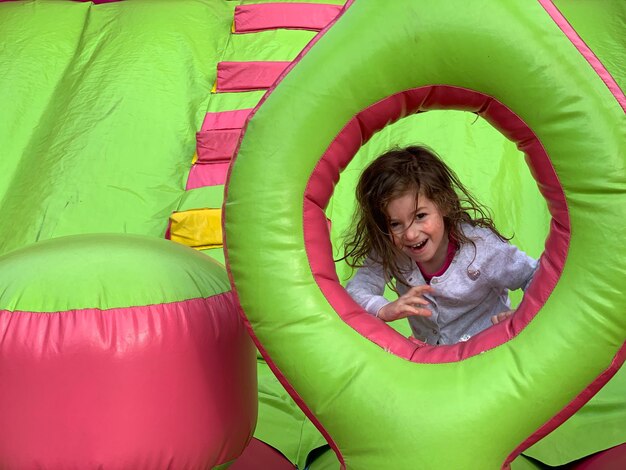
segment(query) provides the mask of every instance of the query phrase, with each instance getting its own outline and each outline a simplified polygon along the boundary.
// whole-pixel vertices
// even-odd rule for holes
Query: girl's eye
[[[403,227],[400,223],[396,222],[390,222],[389,225],[389,227],[392,233],[398,234],[403,232]]]
[[[415,217],[416,219],[420,220],[426,217],[428,215],[425,213],[417,213]]]

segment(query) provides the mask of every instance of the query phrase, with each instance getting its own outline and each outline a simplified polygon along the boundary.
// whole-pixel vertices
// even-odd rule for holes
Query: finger
[[[408,307],[404,309],[402,313],[406,316],[425,316],[427,317],[432,315],[432,313],[429,309],[423,308],[414,307],[406,306]]]
[[[508,311],[506,312],[502,312],[498,314],[491,317],[492,322],[494,325],[499,323],[503,321],[512,316],[513,312],[512,311]]]
[[[430,293],[434,292],[434,288],[431,286],[427,284],[424,285],[414,286],[410,288],[407,292],[408,295],[419,296],[424,294],[425,293]]]
[[[419,306],[422,305],[427,306],[425,305],[430,305],[430,302],[426,299],[422,297],[416,296],[407,296],[403,298],[402,302],[407,305]]]

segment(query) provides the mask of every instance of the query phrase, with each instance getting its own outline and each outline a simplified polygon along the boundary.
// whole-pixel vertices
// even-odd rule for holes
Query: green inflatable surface
[[[12,267],[0,273],[7,290],[13,280],[28,274],[26,256],[42,242],[59,238],[59,250],[49,264],[50,270],[108,257],[106,244],[97,247],[89,260],[73,260],[64,247],[68,236],[91,233],[96,244],[100,234],[135,234],[160,239],[166,234],[169,216],[176,211],[222,207],[224,185],[185,190],[199,131],[206,113],[253,108],[266,92],[211,93],[219,61],[292,61],[317,34],[312,31],[277,29],[248,34],[231,34],[235,6],[265,3],[260,1],[192,0],[129,0],[98,5],[66,1],[33,0],[0,3],[0,104],[0,259]],[[260,108],[271,127],[282,121],[306,121],[307,141],[292,142],[291,165],[276,165],[270,157],[252,171],[258,178],[269,168],[281,180],[300,181],[309,170],[301,161],[314,148],[323,146],[354,113],[345,107],[330,115],[315,116],[315,111],[332,92],[325,80],[334,75],[347,92],[335,98],[337,107],[356,98],[364,106],[404,79],[408,85],[419,72],[436,81],[444,68],[455,79],[498,96],[516,95],[510,102],[522,106],[529,100],[504,73],[486,73],[492,63],[513,64],[516,50],[529,47],[538,55],[570,56],[572,49],[536,2],[513,2],[495,7],[482,0],[449,6],[449,30],[431,29],[438,2],[393,2],[357,0],[352,7],[356,16],[362,4],[366,32],[337,23],[336,34],[346,40],[319,46],[329,60],[301,72],[319,74],[294,87],[285,96],[286,103],[310,96],[290,115],[281,115],[281,106]],[[331,221],[330,238],[337,257],[354,208],[354,185],[362,167],[390,146],[424,143],[436,149],[482,202],[492,208],[497,226],[528,254],[540,257],[551,222],[549,210],[524,160],[524,154],[480,116],[459,110],[437,110],[407,117],[382,129],[359,149],[343,173],[324,212]],[[524,453],[550,465],[559,465],[626,441],[625,372],[621,372],[576,414]],[[259,359],[260,406],[256,437],[277,448],[302,469],[309,455],[326,441]],[[626,5],[620,0],[602,2],[554,0],[556,6],[624,91],[626,87],[624,62]],[[604,193],[585,194],[585,187],[571,189],[572,208],[583,209],[597,200],[618,201],[609,212],[624,220],[624,145],[609,149],[614,155]],[[254,203],[254,211],[243,216],[273,220],[292,234],[279,213],[286,204],[274,184],[257,191],[243,182],[231,189]],[[602,210],[593,217],[572,217],[573,233],[606,232],[607,245],[613,252],[615,277],[624,276],[621,259],[623,242]],[[180,291],[150,292],[150,281],[168,274],[154,272],[140,292],[128,285],[121,297],[107,299],[111,307],[134,301],[167,302],[187,297],[192,288],[179,281]],[[559,103],[565,118],[553,128],[566,134],[569,122],[585,122],[589,142],[601,138],[596,129],[610,127],[603,109],[583,117],[576,99]],[[547,90],[570,83],[583,86],[581,95],[601,88],[594,73],[584,72],[582,85],[575,67],[555,82],[549,68],[531,70],[538,87]],[[482,54],[482,73],[470,73],[463,63],[439,51],[447,48],[483,52],[488,43],[498,43],[498,55]],[[406,31],[422,31],[438,48],[424,48],[425,35],[414,42],[386,42],[401,30],[391,23],[400,18],[407,20]],[[309,364],[293,354],[287,367],[313,388],[328,378],[311,373]],[[603,293],[583,301],[588,313],[607,304],[616,289],[591,279],[590,285]],[[271,227],[266,234],[246,233],[258,251],[275,250],[282,240]],[[379,70],[355,73],[341,71],[366,62],[377,50],[386,58]],[[104,273],[102,278],[85,278],[80,281],[105,290],[107,283],[128,283],[121,273]],[[528,103],[526,121],[540,124],[548,111],[546,101]],[[507,9],[509,15],[528,18],[526,26],[514,25],[503,33],[499,23]],[[44,307],[48,286],[31,285],[32,306]],[[410,50],[416,62],[407,73],[397,51]],[[340,432],[350,448],[361,454],[366,443],[350,441],[350,429]],[[344,285],[352,274],[346,265],[336,264],[338,280]],[[283,300],[283,285],[277,284],[270,300],[272,309]],[[271,335],[274,324],[252,321],[261,336]],[[276,257],[269,256],[261,260],[268,269],[285,270]],[[136,252],[122,253],[130,266],[143,262]],[[520,440],[521,436],[511,436],[507,451],[499,454],[500,463]],[[221,247],[203,253],[224,263]],[[612,130],[625,141],[623,116]],[[591,163],[572,170],[595,177]],[[567,287],[588,285],[585,276],[578,276]],[[474,23],[481,24],[482,37],[468,35]],[[289,266],[289,277],[301,275],[292,257]],[[284,340],[285,349],[301,338],[295,333]],[[315,465],[332,461],[333,454],[326,451]],[[454,385],[441,385],[441,394],[455,394]],[[245,141],[243,159],[256,154]],[[362,41],[349,46],[349,37],[362,34]],[[406,323],[394,325],[405,336],[409,334]],[[284,133],[281,144],[287,146],[293,134]],[[306,339],[310,323],[304,321],[301,333]],[[448,415],[445,427],[454,428],[454,418]],[[590,371],[578,387],[598,374]],[[572,257],[567,263],[580,264],[584,258]],[[594,153],[587,156],[590,163],[602,155]],[[519,39],[524,29],[529,35],[527,42]],[[75,306],[83,305],[77,288]],[[296,304],[301,310],[312,306],[307,302]],[[516,78],[524,85],[525,73]],[[63,306],[49,305],[51,311]]]

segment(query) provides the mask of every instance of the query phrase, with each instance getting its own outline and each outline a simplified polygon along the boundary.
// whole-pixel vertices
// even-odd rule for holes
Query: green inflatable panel
[[[38,241],[84,233],[131,233],[163,238],[169,217],[181,201],[195,146],[195,133],[200,128],[215,76],[215,66],[227,41],[233,8],[226,2],[182,0],[174,2],[123,1],[98,5],[68,1],[0,2],[0,100],[4,119],[0,119],[0,210],[0,255]]]

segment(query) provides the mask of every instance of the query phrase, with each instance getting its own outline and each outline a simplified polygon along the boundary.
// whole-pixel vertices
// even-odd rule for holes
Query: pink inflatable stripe
[[[563,32],[596,72],[606,85],[618,102],[626,113],[626,96],[612,76],[600,61],[574,29],[554,4],[552,0],[539,0],[539,2]]]
[[[570,470],[607,470],[614,469],[614,470],[626,468],[626,443],[625,443],[597,453],[582,459],[570,465]]]
[[[207,112],[201,127],[201,131],[223,129],[241,129],[245,123],[253,108],[249,108],[247,109],[234,110],[217,112]]]
[[[207,186],[222,185],[225,183],[227,171],[239,141],[242,131],[241,127],[233,129],[219,129],[207,130],[197,133],[197,139],[196,151],[198,158],[196,162],[192,167],[189,174],[186,186],[186,190]]]
[[[298,29],[320,31],[332,21],[341,11],[341,5],[334,5],[310,3],[262,3],[264,4],[239,5],[235,8],[234,21],[234,33],[243,33],[257,32],[272,29]]]
[[[186,190],[189,190],[209,186],[224,185],[226,180],[226,176],[231,162],[223,162],[221,163],[214,163],[209,165],[203,164],[197,164],[192,166],[188,178],[186,186]]]
[[[95,4],[111,3],[114,2],[125,1],[123,0],[73,0],[71,1],[80,2],[88,2],[90,1]],[[0,3],[14,1],[20,1],[18,0],[0,0]]]
[[[200,131],[196,136],[196,151],[198,159],[191,169],[187,181],[186,190],[207,186],[224,185],[229,165],[236,150],[245,122],[253,109],[242,109],[218,112],[210,112],[206,114]]]
[[[210,130],[199,132],[196,138],[197,143],[196,147],[198,159],[197,164],[230,162],[237,146],[242,130],[238,129]]]
[[[259,90],[264,90],[270,88],[276,80],[291,62],[279,61],[270,61],[256,62],[252,61],[250,62],[218,62],[217,67],[216,92],[241,92]]]
[[[233,460],[241,453],[252,434],[257,414],[256,369],[253,346],[235,309],[231,292],[210,297],[162,304],[104,310],[86,309],[49,313],[0,310],[0,367],[2,378],[0,389],[0,459],[2,468],[26,469],[39,468],[212,468]]]

